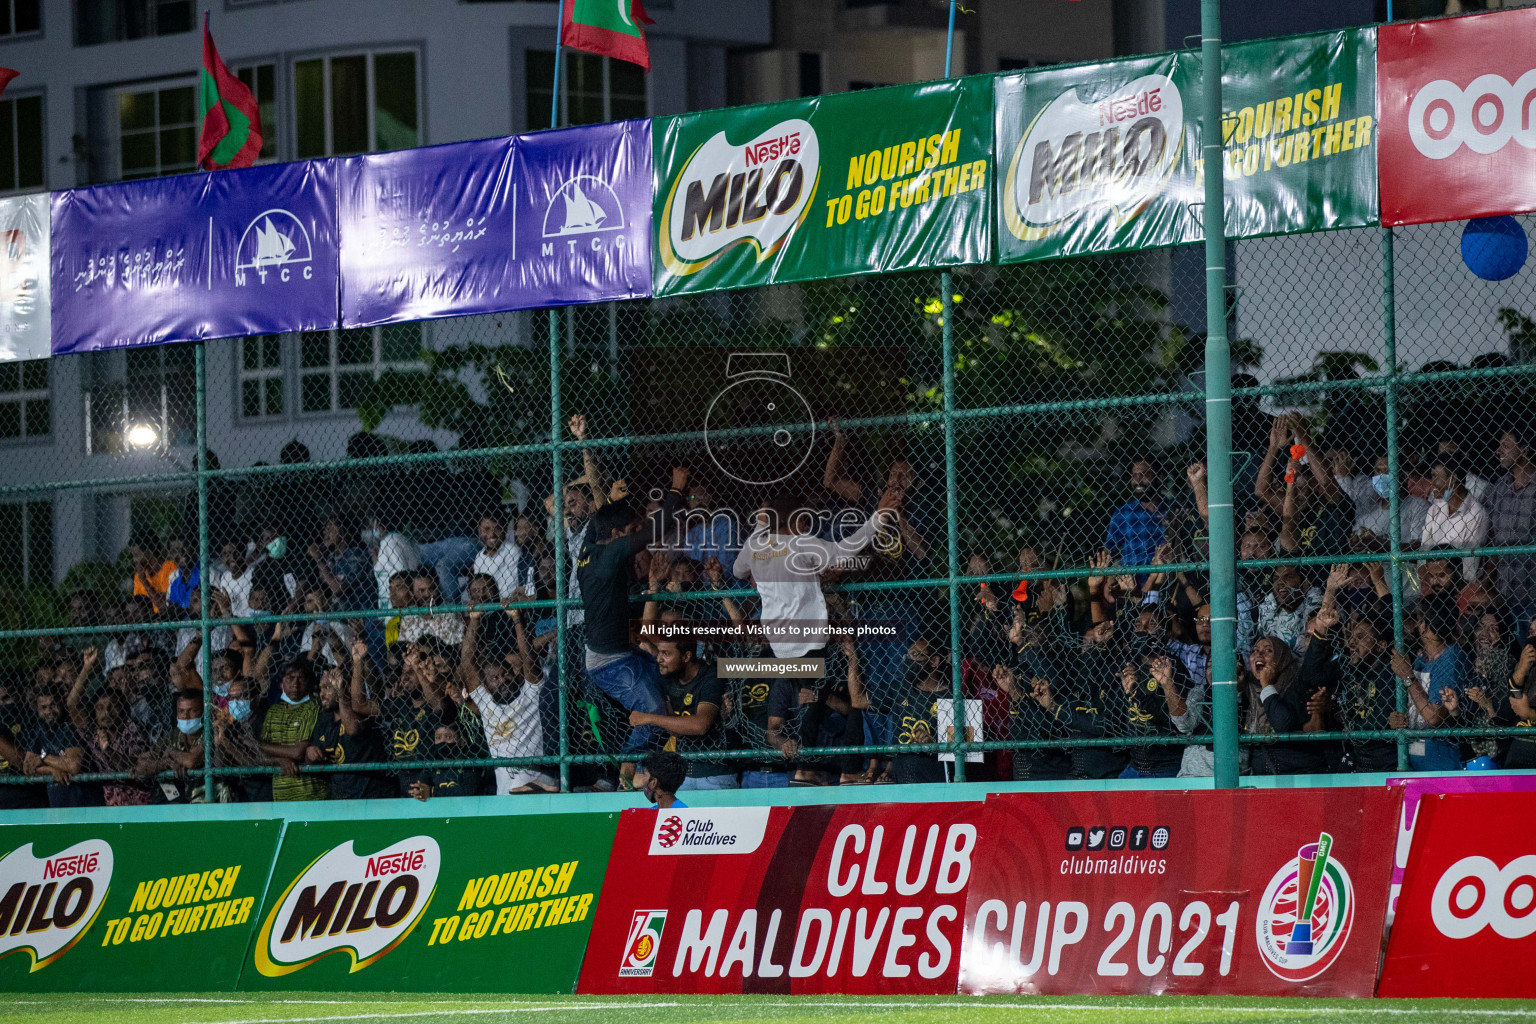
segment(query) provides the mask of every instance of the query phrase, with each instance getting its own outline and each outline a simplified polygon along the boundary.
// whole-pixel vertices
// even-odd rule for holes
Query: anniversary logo
[[[984,261],[990,253],[987,210],[991,140],[988,80],[977,77],[688,115],[657,122],[654,136],[656,291],[670,293],[831,277],[864,272]]]

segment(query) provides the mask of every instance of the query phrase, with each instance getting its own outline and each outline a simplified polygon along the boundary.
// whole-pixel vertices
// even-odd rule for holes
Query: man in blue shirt
[[[1156,478],[1149,460],[1139,459],[1132,463],[1130,470],[1130,485],[1135,498],[1123,505],[1112,515],[1105,537],[1105,548],[1118,555],[1121,565],[1149,565],[1166,537],[1165,511],[1156,489]]]
[[[687,777],[687,765],[684,759],[675,752],[667,751],[658,751],[649,755],[642,761],[634,778],[636,785],[655,809],[687,808],[686,804],[677,798],[675,794]]]

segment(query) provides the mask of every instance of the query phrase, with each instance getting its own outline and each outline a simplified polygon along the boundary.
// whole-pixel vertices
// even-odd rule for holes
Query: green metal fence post
[[[1402,650],[1404,645],[1401,520],[1400,507],[1399,414],[1398,404],[1399,391],[1395,321],[1395,237],[1391,227],[1384,227],[1382,233],[1383,309],[1384,329],[1384,360],[1386,364],[1385,409],[1389,488],[1389,582],[1392,604],[1393,649]],[[1409,769],[1407,737],[1397,739],[1397,767],[1401,772]],[[1396,711],[1407,713],[1408,699],[1405,683],[1396,680]],[[1393,2],[1387,0],[1387,22],[1393,21]]]
[[[551,446],[555,556],[556,674],[558,705],[559,784],[561,792],[570,792],[569,707],[567,668],[567,564],[568,546],[565,530],[561,455],[562,429],[560,357],[560,316],[558,308],[548,310],[548,340],[551,380]],[[556,5],[557,23],[550,117],[550,128],[558,127],[562,88],[561,69],[564,2]]]
[[[1236,617],[1234,524],[1231,483],[1231,376],[1226,321],[1226,252],[1223,175],[1221,13],[1220,0],[1201,0],[1203,91],[1202,141],[1204,158],[1207,339],[1205,357],[1205,386],[1207,469],[1209,505],[1209,550],[1212,650],[1212,716],[1216,788],[1234,788],[1239,777],[1235,637]]]
[[[948,584],[952,688],[954,772],[954,781],[965,782],[966,769],[964,748],[966,719],[962,682],[960,649],[961,619],[958,574],[959,544],[957,505],[958,494],[955,419],[954,329],[953,276],[949,270],[941,273],[942,347],[944,366],[944,430],[947,518]],[[957,0],[950,1],[944,76],[951,76]]]
[[[196,460],[198,516],[198,553],[200,660],[203,696],[203,719],[202,740],[204,761],[203,770],[204,800],[216,803],[213,735],[213,693],[210,613],[210,565],[208,507],[207,424],[207,391],[206,346],[204,341],[194,342]]]

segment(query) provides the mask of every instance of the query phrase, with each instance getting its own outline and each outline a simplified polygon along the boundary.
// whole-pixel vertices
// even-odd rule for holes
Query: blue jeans
[[[693,790],[732,790],[740,788],[735,775],[714,775],[716,776],[688,777],[679,788],[678,792]]]
[[[882,714],[871,711],[863,711],[862,718],[866,744],[873,746],[891,745],[893,741],[894,727],[894,716],[890,714]],[[890,755],[880,755],[881,759],[887,759]]]
[[[789,777],[787,773],[779,772],[745,771],[742,775],[740,788],[747,789],[786,788],[789,784]]]
[[[460,603],[462,589],[459,582],[460,575],[472,572],[473,563],[482,546],[476,538],[465,536],[454,536],[419,546],[422,563],[432,567],[436,572],[444,602],[452,604]]]
[[[668,712],[659,688],[659,673],[655,659],[635,649],[616,661],[597,669],[587,671],[588,679],[601,690],[627,710],[660,715]],[[653,726],[638,726],[632,728],[622,753],[627,754],[634,753],[654,744],[661,731]]]

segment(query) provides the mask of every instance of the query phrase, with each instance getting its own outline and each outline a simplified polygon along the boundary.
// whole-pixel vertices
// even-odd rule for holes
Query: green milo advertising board
[[[990,258],[992,153],[991,82],[983,76],[683,115],[653,121],[655,293],[661,295],[827,278],[860,273],[983,262]]]
[[[1180,52],[1086,66],[998,75],[994,80],[998,173],[998,259],[1002,263],[1197,242],[1203,239],[1204,161],[1201,146],[1201,59],[1198,53]],[[1224,155],[1228,236],[1235,238],[1368,225],[1377,222],[1374,137],[1374,30],[1351,30],[1231,46],[1224,50]]]
[[[556,814],[521,816],[289,822],[240,980],[240,989],[573,992],[617,822],[617,814]]]
[[[0,826],[0,991],[232,990],[245,956],[281,829],[280,821],[74,825]]]

